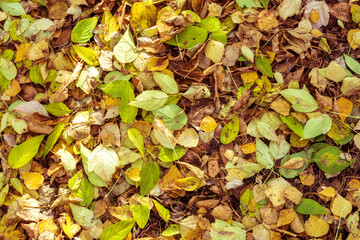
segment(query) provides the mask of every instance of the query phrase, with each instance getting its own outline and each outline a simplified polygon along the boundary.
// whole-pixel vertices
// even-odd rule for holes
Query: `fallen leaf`
[[[340,217],[345,219],[352,210],[352,204],[347,200],[340,195],[338,194],[333,200],[330,207],[331,211],[335,216]]]
[[[194,128],[186,128],[177,138],[176,140],[178,144],[184,147],[192,148],[197,146],[199,142],[199,136]]]
[[[337,99],[335,103],[338,108],[340,111],[339,118],[344,122],[347,117],[351,115],[353,108],[353,103],[351,101],[344,97],[340,97],[342,98]]]
[[[22,172],[22,175],[24,179],[24,182],[27,188],[31,190],[36,190],[40,187],[41,187],[44,181],[44,177],[40,174],[36,172]]]
[[[311,215],[309,219],[305,222],[305,230],[307,234],[313,237],[319,237],[323,236],[328,233],[329,229],[329,226],[327,222],[326,223],[323,219],[316,217],[318,216]]]

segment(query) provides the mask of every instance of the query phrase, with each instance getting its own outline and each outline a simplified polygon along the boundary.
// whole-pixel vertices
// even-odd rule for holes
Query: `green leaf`
[[[258,120],[257,122],[256,120],[257,129],[260,134],[265,138],[268,140],[272,141],[276,141],[277,139],[277,135],[275,129],[274,130],[273,125],[269,125],[269,124],[260,120]]]
[[[341,158],[340,155],[342,152],[337,147],[333,146],[330,146],[323,149],[316,153],[314,160],[321,170],[328,174],[336,174],[340,172],[349,166],[351,166],[349,162]]]
[[[75,42],[80,44],[85,43],[89,41],[93,35],[92,31],[94,30],[96,26],[98,21],[98,17],[93,17],[91,18],[83,19],[76,24],[71,33],[71,41]]]
[[[129,105],[129,104],[135,97],[135,95],[133,89],[131,88],[132,89],[128,89],[128,91],[124,91],[121,97],[121,101],[118,110],[119,110],[119,114],[121,118],[122,121],[128,124],[134,121],[136,117],[138,112],[138,108]],[[132,88],[132,83],[131,86]]]
[[[290,145],[286,140],[285,136],[284,135],[280,135],[277,141],[271,141],[269,144],[269,146],[270,152],[274,159],[277,160],[284,157],[285,155],[289,153],[290,149]]]
[[[169,210],[164,207],[164,206],[154,199],[152,199],[153,202],[158,212],[160,217],[167,222],[169,221],[170,217],[170,215]]]
[[[148,194],[156,184],[158,182],[160,174],[160,172],[158,164],[155,162],[147,162],[142,168],[140,174],[140,190],[141,196],[144,196]]]
[[[113,71],[111,72],[110,72],[105,76],[104,81],[105,83],[109,83],[113,81],[122,80],[127,81],[131,79],[133,77],[129,74],[123,75],[121,72],[117,71]]]
[[[58,103],[52,103],[44,106],[46,110],[50,113],[55,116],[63,116],[71,113],[71,111],[64,103],[60,102]]]
[[[44,81],[42,77],[39,65],[35,65],[31,67],[29,72],[29,76],[32,81],[36,84],[40,84],[40,85],[44,86]]]
[[[120,40],[115,46],[113,50],[115,58],[121,63],[128,63],[132,62],[137,58],[138,54],[136,50],[136,47],[133,38],[129,29],[127,29],[127,30],[124,34]]]
[[[242,55],[248,60],[253,63],[254,61],[254,54],[251,49],[244,45],[242,45],[241,50]]]
[[[225,45],[227,44],[227,37],[226,33],[222,30],[217,30],[219,31],[215,31],[211,33],[209,38],[222,43]]]
[[[280,94],[288,101],[292,104],[292,108],[296,111],[301,112],[311,112],[315,111],[318,107],[318,105],[316,101],[308,91],[304,89],[287,89],[280,92]]]
[[[211,16],[202,20],[199,26],[209,32],[214,32],[220,30],[221,26],[221,23],[219,19],[213,16]]]
[[[295,117],[290,117],[292,116],[285,117],[281,115],[280,116],[282,121],[295,133],[302,138],[304,138],[303,130],[303,126],[301,122],[296,119]]]
[[[199,43],[203,43],[207,40],[208,32],[204,29],[200,27],[194,26],[189,26],[185,28],[185,30],[168,41],[166,43],[170,45],[177,46],[182,47],[180,48],[188,49],[194,46]]]
[[[274,167],[274,162],[272,157],[268,146],[260,139],[256,139],[256,144],[255,142],[256,148],[256,160],[259,164],[263,165],[266,169],[270,169]]]
[[[117,98],[122,97],[126,94],[130,94],[126,92],[132,91],[133,93],[133,85],[129,81],[123,80],[115,80],[110,82],[99,86],[98,88],[105,92],[107,94],[114,98]]]
[[[166,162],[174,162],[172,161],[178,160],[186,154],[186,148],[179,146],[175,146],[174,149],[175,150],[163,147],[158,155],[158,157],[161,161]]]
[[[86,228],[90,229],[96,225],[97,224],[101,224],[101,221],[98,219],[93,220],[94,214],[94,212],[84,207],[83,207],[70,203],[70,209],[71,207],[73,217],[75,221],[83,227]]]
[[[39,135],[37,136],[27,140],[19,145],[14,146],[10,153],[8,157],[8,162],[12,168],[16,169],[24,166],[34,158],[38,151],[41,143],[45,135]]]
[[[326,134],[330,129],[332,125],[332,121],[330,117],[328,115],[324,114],[317,117],[309,119],[306,123],[304,127],[304,133],[303,131],[304,136],[303,137],[304,139],[308,139],[316,137],[322,134]]]
[[[271,0],[260,0],[261,3],[264,8],[267,8],[270,1]]]
[[[16,2],[8,0],[3,0],[1,1],[0,2],[0,8],[5,12],[11,16],[21,16],[25,14],[27,14],[26,13],[22,5],[18,2]]]
[[[173,236],[179,234],[180,234],[180,226],[177,224],[171,224],[168,228],[163,231],[161,235],[164,236]]]
[[[8,88],[11,83],[11,80],[7,80],[1,72],[0,73],[0,93]]]
[[[88,157],[90,156],[91,152],[91,150],[90,150],[85,147],[84,147],[82,143],[80,143],[80,150],[82,161],[86,175],[87,175],[90,182],[94,185],[100,187],[107,187],[107,183],[103,180],[97,175],[93,172],[89,172],[88,169]]]
[[[247,215],[247,213],[249,210],[249,209],[253,202],[254,197],[253,195],[253,191],[249,189],[246,189],[244,193],[241,195],[240,200],[240,210],[242,214],[243,215]]]
[[[153,111],[154,116],[157,118],[161,118],[163,121],[166,127],[171,130],[179,130],[187,123],[188,119],[187,114],[183,111],[184,110],[175,104],[170,104]]]
[[[7,194],[8,196],[9,188],[9,184],[6,184],[5,187],[2,188],[0,192],[0,207],[3,205],[6,199]]]
[[[100,240],[121,240],[125,239],[132,229],[135,223],[135,219],[130,219],[128,220],[119,221],[113,225],[106,227],[102,232],[100,236]]]
[[[130,198],[129,202],[130,206],[130,210],[135,219],[135,220],[140,228],[144,228],[148,221],[150,216],[151,205],[150,199],[146,197],[142,197],[137,194],[135,194]]]
[[[46,156],[53,148],[58,139],[61,134],[61,133],[64,128],[65,124],[63,123],[58,123],[54,128],[54,129],[51,133],[46,140],[44,148],[43,158],[46,157]]]
[[[85,178],[82,178],[81,184],[81,188],[83,196],[84,203],[87,207],[88,206],[92,203],[94,196],[94,188],[92,184]]]
[[[238,135],[239,129],[239,119],[237,115],[229,122],[229,123],[225,125],[221,132],[220,139],[221,143],[224,144],[228,144],[232,142]]]
[[[230,224],[226,222],[219,219],[216,219],[214,223],[211,224],[211,226],[210,235],[212,240],[245,240],[246,238],[246,233],[244,225],[239,222],[233,220],[231,224]]]
[[[360,63],[354,59],[349,56],[345,54],[344,53],[344,58],[347,66],[354,72],[357,74],[360,74]]]
[[[257,56],[255,60],[255,64],[259,71],[263,74],[269,77],[273,78],[273,73],[270,60],[267,58],[263,56]]]
[[[255,7],[260,8],[262,7],[258,1],[256,0],[236,0],[236,3],[242,8],[246,7],[247,8],[251,8]]]
[[[136,97],[133,101],[128,104],[132,106],[143,109],[147,111],[152,111],[157,109],[163,106],[166,102],[168,98],[167,94],[161,91],[157,90],[146,90]]]
[[[105,147],[101,144],[96,147],[95,147],[91,153],[88,158],[88,170],[89,172],[93,172],[97,175],[103,180],[106,181],[110,181],[117,168],[120,164],[118,156],[115,151],[111,148]]]
[[[138,129],[132,128],[128,130],[128,136],[131,141],[136,147],[139,151],[142,156],[144,157],[144,141],[143,137]]]
[[[161,89],[163,91],[168,94],[175,94],[179,92],[178,86],[176,82],[173,77],[168,74],[161,72],[153,72],[153,76],[154,80],[158,85]]]
[[[11,80],[15,78],[17,74],[17,70],[14,64],[14,63],[9,60],[5,58],[0,58],[0,71],[7,80]]]
[[[98,55],[96,51],[95,51],[91,48],[74,45],[73,46],[73,47],[78,56],[83,60],[89,65],[91,65],[95,66],[99,65],[99,63],[97,59],[97,55]]]
[[[329,214],[325,207],[324,207],[317,202],[311,199],[309,199],[303,198],[301,202],[295,209],[295,211],[301,214],[313,215],[320,214]]]

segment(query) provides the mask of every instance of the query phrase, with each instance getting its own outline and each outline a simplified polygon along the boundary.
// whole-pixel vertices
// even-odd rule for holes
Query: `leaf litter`
[[[0,20],[2,24],[0,39],[1,150],[0,191],[0,235],[6,239],[180,239],[312,239],[359,239],[360,185],[359,181],[360,117],[360,68],[359,57],[360,35],[360,6],[357,2],[311,1],[238,0],[234,1],[75,1],[0,1]]]

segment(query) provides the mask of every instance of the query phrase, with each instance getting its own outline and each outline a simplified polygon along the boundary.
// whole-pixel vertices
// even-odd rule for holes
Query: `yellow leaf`
[[[315,175],[312,173],[308,171],[303,171],[305,172],[301,172],[299,176],[301,183],[305,186],[310,186],[314,184],[315,180]]]
[[[125,172],[125,173],[132,181],[139,182],[140,180],[140,174],[141,168],[134,168],[130,170]]]
[[[351,213],[352,209],[352,204],[340,195],[338,194],[333,200],[331,204],[331,211],[335,216],[343,218],[346,218],[349,213]]]
[[[295,157],[291,159],[281,166],[281,168],[294,169],[298,169],[304,166],[305,160],[304,158],[299,157]]]
[[[284,197],[292,202],[297,205],[299,205],[302,199],[303,195],[298,189],[292,186],[288,186],[284,191]]]
[[[290,138],[290,143],[292,147],[302,148],[306,146],[310,140],[309,139],[301,140],[299,139],[301,139],[297,134],[293,133],[291,133]]]
[[[207,116],[203,118],[200,124],[200,129],[203,131],[208,133],[214,131],[216,129],[217,125],[216,121],[211,117],[209,116]]]
[[[332,124],[331,128],[327,134],[327,136],[328,136],[334,140],[338,141],[343,139],[347,137],[351,132],[351,128],[341,121],[337,119],[334,119]]]
[[[295,213],[294,209],[284,209],[280,211],[279,216],[277,223],[277,227],[279,227],[290,224],[291,223],[294,221],[296,216],[296,211]]]
[[[274,14],[268,10],[266,9],[262,11],[261,11],[259,15],[258,16],[258,21],[259,29],[262,31],[269,31],[273,29],[278,27],[278,21]]]
[[[113,98],[109,96],[105,95],[106,96],[103,96],[104,101],[106,105],[106,109],[110,109],[108,108],[115,106],[119,106],[120,104],[120,98]]]
[[[10,87],[5,91],[5,94],[12,97],[15,97],[21,90],[20,84],[17,82],[19,81],[13,80],[11,83]]]
[[[335,189],[331,187],[328,187],[326,188],[320,192],[318,194],[319,197],[324,200],[327,201],[331,200],[336,195],[336,191]]]
[[[244,154],[248,154],[256,152],[256,148],[254,143],[252,143],[254,142],[250,143],[240,146],[240,148]]]
[[[314,237],[319,237],[323,236],[328,233],[329,230],[329,226],[327,222],[322,219],[317,217],[318,216],[311,215],[309,219],[305,222],[305,230],[308,235]]]
[[[336,103],[339,110],[342,115],[339,114],[339,118],[344,122],[347,117],[347,116],[351,115],[351,114],[353,107],[353,103],[349,100],[344,97],[340,97],[342,98],[337,99]]]
[[[270,108],[277,112],[278,113],[284,116],[288,116],[290,112],[291,108],[289,102],[284,99],[280,98],[277,99],[271,103]]]
[[[207,44],[205,48],[205,53],[206,57],[207,57],[215,63],[219,63],[221,60],[225,50],[225,45],[222,43],[214,40],[210,40]]]
[[[244,83],[245,84],[253,82],[255,82],[258,78],[257,72],[245,72],[247,73],[243,73],[242,72],[241,77]]]
[[[31,46],[31,44],[29,43],[22,43],[18,48],[16,54],[15,61],[14,61],[15,63],[18,62],[22,61],[26,59],[27,59],[27,54],[28,50]]]
[[[59,221],[61,225],[61,227],[65,234],[71,239],[79,232],[81,228],[79,224],[75,223],[73,223],[73,221],[69,214],[65,213],[61,213],[61,218],[59,218]]]
[[[22,177],[23,175],[24,182],[27,188],[31,190],[37,190],[43,184],[44,178],[41,174],[34,172],[22,172]]]
[[[180,172],[176,166],[177,165],[173,165],[170,169],[161,180],[159,186],[160,184],[160,188],[163,190],[170,188],[175,184],[176,180],[183,178],[183,176],[181,172]]]
[[[360,29],[352,29],[348,32],[347,39],[349,43],[352,48],[353,49],[357,49],[359,47],[360,43]]]
[[[149,61],[147,65],[147,69],[150,71],[162,71],[166,69],[169,64],[169,60],[168,57],[152,57]]]
[[[156,13],[157,11],[155,6],[154,5],[141,2],[135,2],[132,6],[130,12],[130,25],[132,29],[133,29],[135,33],[138,33],[154,25],[155,25],[157,16]]]
[[[25,240],[26,238],[26,236],[21,232],[17,230],[14,230],[10,231],[5,231],[4,235],[3,236],[4,238],[2,239],[11,240]]]
[[[190,148],[195,147],[198,145],[199,140],[199,136],[195,129],[193,128],[187,128],[178,136],[177,141],[177,143],[182,146]]]
[[[53,220],[54,219],[49,218],[45,220],[40,222],[38,226],[39,226],[39,232],[40,234],[46,231],[49,231],[55,233],[58,231],[58,227],[57,226]]]
[[[360,181],[356,179],[353,179],[349,182],[348,183],[345,190],[350,191],[358,191],[360,188]]]

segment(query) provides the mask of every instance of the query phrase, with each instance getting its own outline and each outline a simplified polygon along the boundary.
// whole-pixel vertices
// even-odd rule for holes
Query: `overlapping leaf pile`
[[[19,1],[0,0],[1,42],[0,65],[1,120],[0,225],[0,236],[6,239],[156,239],[257,239],[359,239],[360,183],[359,179],[360,119],[360,65],[358,61],[360,41],[360,6],[355,2],[283,0],[189,1],[138,1],[50,0]]]

